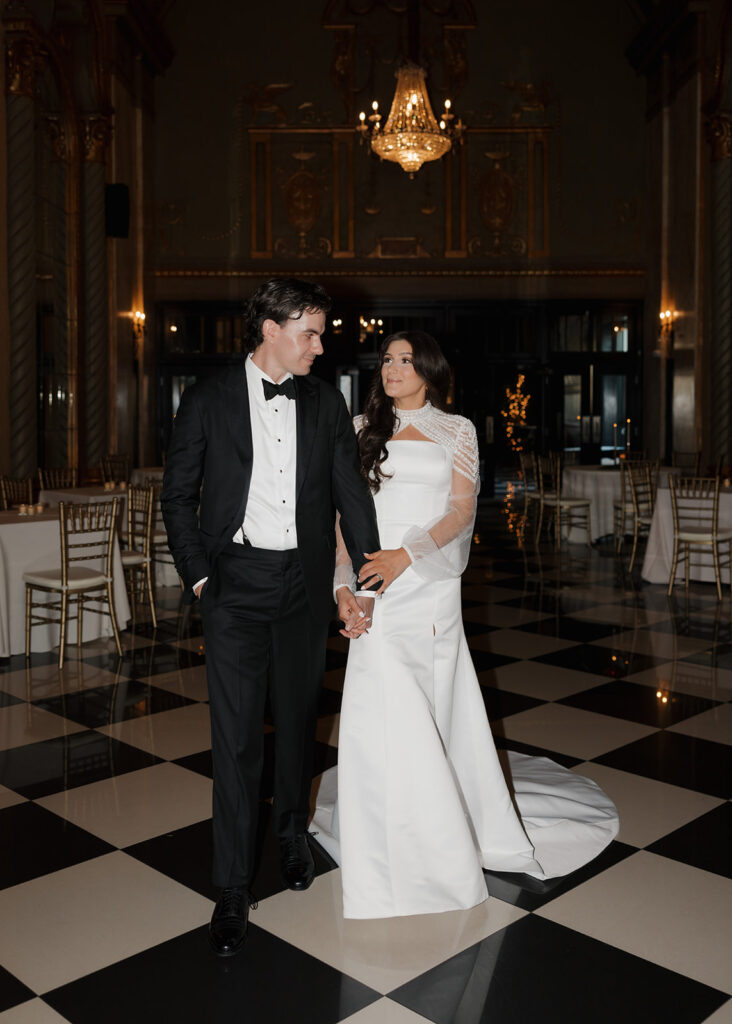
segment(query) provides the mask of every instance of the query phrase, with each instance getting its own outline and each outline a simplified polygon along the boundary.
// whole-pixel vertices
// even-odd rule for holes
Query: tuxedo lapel
[[[319,409],[319,391],[306,376],[299,376],[295,378],[297,393],[297,442],[296,465],[296,497],[299,495],[305,479],[311,456],[316,432]]]
[[[246,373],[243,365],[230,372],[232,373],[225,379],[224,388],[226,419],[235,452],[241,465],[244,476],[244,484],[241,499],[241,503],[237,518],[242,520],[248,495],[251,478],[253,458],[253,446],[249,398]]]

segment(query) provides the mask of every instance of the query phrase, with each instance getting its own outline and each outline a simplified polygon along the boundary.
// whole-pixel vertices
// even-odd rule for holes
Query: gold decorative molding
[[[83,153],[85,162],[104,163],[106,150],[112,136],[112,126],[110,117],[99,114],[83,116],[82,121]]]
[[[369,258],[390,259],[413,259],[428,258],[432,255],[424,249],[420,238],[413,236],[407,237],[383,237],[379,238],[375,247],[368,255]]]
[[[707,138],[710,143],[712,160],[717,161],[732,159],[732,116],[728,114],[717,113],[707,118]]]
[[[6,94],[34,98],[36,75],[43,62],[42,57],[35,39],[27,35],[9,37],[6,43]]]
[[[350,277],[427,277],[458,278],[645,278],[647,273],[644,268],[598,268],[584,269],[578,268],[474,269],[463,266],[459,269],[441,268],[399,269],[389,270],[372,266],[367,268],[343,270],[330,268],[320,269],[313,268],[308,270],[308,276],[313,278]],[[262,268],[247,270],[215,269],[185,269],[159,268],[154,271],[154,277],[167,279],[210,278],[231,279],[262,278]],[[277,267],[278,276],[297,276],[303,272],[301,267],[289,268]]]

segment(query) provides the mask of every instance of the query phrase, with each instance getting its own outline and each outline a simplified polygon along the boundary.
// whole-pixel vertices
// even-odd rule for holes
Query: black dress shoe
[[[283,880],[291,890],[304,890],[309,887],[313,879],[315,871],[314,860],[307,841],[307,833],[303,832],[293,837],[280,838],[281,864],[281,872]]]
[[[237,954],[243,946],[247,931],[249,906],[256,907],[256,903],[251,901],[248,891],[242,887],[223,888],[209,924],[209,941],[214,952],[221,957],[228,957]]]

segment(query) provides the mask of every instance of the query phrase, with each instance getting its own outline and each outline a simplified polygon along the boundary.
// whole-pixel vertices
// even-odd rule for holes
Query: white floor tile
[[[83,726],[67,720],[57,715],[32,705],[23,703],[14,705],[0,709],[0,750],[5,750],[70,734],[85,730]]]
[[[640,672],[628,675],[626,680],[655,688],[668,689],[687,694],[719,700],[732,700],[732,671],[681,661],[676,663],[669,661]]]
[[[100,727],[98,731],[102,732],[131,745],[145,750],[167,760],[172,760],[211,748],[209,705],[198,703],[134,719],[130,719]]]
[[[509,739],[588,760],[595,758],[611,750],[644,737],[656,731],[652,728],[613,717],[558,704],[545,704],[510,716],[502,720],[496,730]]]
[[[13,922],[13,928],[0,930],[0,962],[23,983],[40,994],[204,924],[210,917],[212,906],[210,901],[120,851],[0,891],[0,920]]]
[[[644,851],[640,851],[539,909],[537,914],[732,995],[732,973],[730,969],[730,922],[732,918],[732,880]]]
[[[719,705],[695,716],[667,728],[669,730],[698,738],[728,745],[732,745],[732,703]]]
[[[631,606],[607,603],[603,605],[596,605],[581,611],[571,611],[571,617],[583,621],[589,621],[621,625],[628,629],[639,628],[668,619],[668,613],[646,609],[637,609]],[[573,590],[572,597],[576,596]],[[612,593],[609,589],[608,596]]]
[[[520,661],[477,673],[481,685],[494,686],[499,689],[521,694],[543,700],[553,701],[607,683],[607,677],[538,662]]]
[[[730,1000],[724,1004],[714,1013],[705,1019],[704,1024],[732,1024],[732,1000]]]
[[[471,648],[490,652],[508,657],[525,658],[538,657],[558,650],[576,646],[576,642],[530,633],[515,629],[498,629],[486,634],[470,637],[468,642]]]
[[[707,650],[711,645],[709,641],[695,639],[687,637],[675,637],[671,634],[651,629],[640,629],[638,630],[625,630],[610,637],[604,637],[594,642],[599,646],[630,651],[665,659],[682,658]]]
[[[679,828],[724,802],[717,798],[591,762],[577,765],[574,771],[597,782],[618,807],[620,823],[619,841],[641,848],[649,845],[658,839]]]
[[[0,676],[0,689],[21,699],[33,701],[82,690],[113,684],[117,678],[115,673],[74,659],[65,662],[63,667],[60,671],[57,664],[31,665],[26,669],[13,670]]]
[[[211,799],[212,783],[209,778],[170,763],[163,763],[37,799],[37,803],[116,846],[123,847],[205,820],[211,816]]]
[[[12,790],[0,785],[0,809],[3,809],[25,801],[26,798],[17,793]]]
[[[491,626],[501,628],[514,628],[532,622],[549,618],[549,614],[529,609],[514,608],[495,604],[494,605],[480,606],[465,609],[463,613],[464,620],[471,622],[485,623]]]
[[[473,944],[524,916],[525,912],[497,899],[490,899],[472,910],[420,916],[366,921],[343,920],[340,871],[334,870],[316,878],[309,890],[303,893],[282,892],[262,902],[250,920],[281,938],[378,991],[387,993]]]
[[[429,1024],[428,1019],[404,1006],[387,998],[383,998],[371,1004],[355,1014],[345,1018],[342,1024]],[[2,1019],[0,1015],[0,1024],[2,1024]]]
[[[156,687],[166,690],[197,701],[205,701],[209,699],[205,665],[199,665],[176,670],[148,677],[142,677],[142,681],[148,682]]]
[[[10,1009],[0,1013],[0,1024],[68,1024],[67,1019],[59,1014],[40,999],[31,999]]]

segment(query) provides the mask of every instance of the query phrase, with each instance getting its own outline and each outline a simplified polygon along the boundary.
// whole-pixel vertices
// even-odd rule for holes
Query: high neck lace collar
[[[422,407],[411,410],[394,408],[394,412],[398,420],[399,424],[398,429],[403,429],[412,424],[418,424],[428,418],[434,407],[428,400]]]

